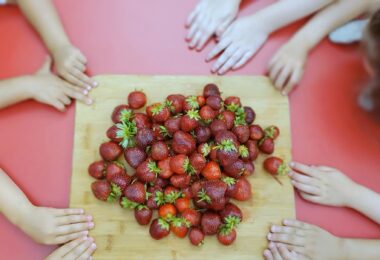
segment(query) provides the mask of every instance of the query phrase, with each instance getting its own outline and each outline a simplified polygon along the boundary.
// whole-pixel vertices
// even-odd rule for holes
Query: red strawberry
[[[258,125],[253,125],[249,126],[250,135],[250,139],[255,140],[253,141],[257,141],[263,138],[264,136],[264,132],[262,128]]]
[[[259,141],[259,147],[260,151],[266,154],[272,154],[274,151],[274,147],[275,147],[273,139],[265,137]]]
[[[170,158],[167,158],[158,162],[158,167],[160,170],[159,176],[162,178],[167,179],[169,179],[173,174],[173,172],[170,167]]]
[[[112,176],[114,177],[110,178],[109,182],[119,187],[122,193],[131,182],[132,181],[131,177],[126,174],[117,174]]]
[[[112,202],[118,197],[121,195],[120,189],[115,186],[113,186],[105,180],[96,180],[98,181],[94,181],[91,185],[91,188],[94,195],[97,199],[104,201]]]
[[[142,113],[135,113],[133,117],[133,121],[136,123],[136,127],[139,129],[144,128],[151,128],[152,126],[151,120],[150,119],[146,114]]]
[[[190,199],[188,198],[179,198],[175,201],[175,205],[179,213],[180,211],[181,213],[188,208],[190,208]]]
[[[162,141],[169,137],[169,134],[166,128],[166,127],[163,126],[153,122],[152,127],[154,138],[154,140],[158,141]]]
[[[225,167],[235,162],[239,157],[238,147],[235,145],[231,139],[225,139],[215,147],[217,151],[217,158],[220,163],[223,167]]]
[[[106,163],[103,160],[94,162],[89,166],[88,171],[89,175],[93,177],[94,178],[98,179],[102,179],[105,177],[105,173]]]
[[[199,122],[198,122],[200,118],[199,113],[197,110],[189,110],[186,115],[182,116],[181,119],[180,124],[181,130],[185,132],[189,132],[195,129],[199,124]]]
[[[147,100],[146,97],[145,93],[144,93],[141,91],[132,91],[134,92],[130,92],[128,96],[128,102],[129,106],[133,109],[139,109],[145,106]]]
[[[211,131],[208,127],[204,126],[198,126],[195,130],[195,134],[197,143],[204,143],[208,141],[210,139],[211,135]]]
[[[218,233],[219,228],[222,224],[220,217],[218,214],[212,211],[206,211],[203,215],[201,221],[201,228],[205,235],[214,235]]]
[[[236,178],[240,178],[244,171],[244,163],[242,160],[238,159],[233,163],[224,167],[224,171],[228,176],[238,179]]]
[[[138,205],[134,210],[134,215],[137,222],[141,225],[147,225],[149,224],[153,214],[153,211],[144,205]]]
[[[139,203],[141,204],[145,202],[146,198],[146,193],[144,185],[140,182],[137,181],[133,183],[129,185],[128,185],[124,191],[124,196],[129,200],[133,202]]]
[[[117,159],[122,153],[123,151],[121,147],[117,144],[113,142],[107,142],[100,145],[99,151],[102,158],[107,161],[113,161]]]
[[[235,113],[231,111],[227,110],[220,113],[219,119],[223,121],[225,124],[228,130],[232,129],[234,125]]]
[[[120,143],[123,139],[124,138],[118,137],[117,138],[117,133],[119,130],[119,128],[115,125],[111,126],[107,131],[106,134],[108,138],[117,143]]]
[[[203,95],[198,95],[197,97],[197,101],[200,107],[202,107],[206,104],[206,100],[205,97],[201,96]]]
[[[223,131],[227,130],[227,126],[222,120],[216,119],[217,120],[213,120],[211,124],[210,123],[209,127],[212,133],[212,135],[216,136],[216,135],[219,131]]]
[[[254,164],[253,165],[252,161],[246,161],[248,162],[244,162],[244,167],[243,176],[249,176],[253,174],[255,169]]]
[[[166,220],[170,220],[172,218],[176,216],[177,211],[174,205],[168,203],[159,207],[158,213],[160,217]]]
[[[206,164],[202,171],[202,175],[208,180],[215,180],[220,179],[221,175],[221,170],[219,166],[216,162],[212,161],[211,161]]]
[[[128,147],[124,152],[124,157],[130,166],[136,169],[142,162],[146,160],[146,154],[141,148],[135,147]]]
[[[204,88],[203,91],[203,95],[206,99],[207,98],[210,96],[220,96],[220,92],[218,87],[216,87],[218,86],[212,83],[209,83],[211,84],[207,84]]]
[[[199,104],[196,96],[187,96],[183,103],[183,110],[186,112],[190,110],[200,109],[199,108]]]
[[[148,116],[153,119],[154,122],[160,123],[164,123],[170,116],[170,111],[168,107],[163,104],[159,103],[155,103],[150,106],[147,107],[146,110]]]
[[[228,203],[224,206],[226,207],[218,213],[223,221],[228,217],[234,217],[238,219],[238,222],[240,222],[243,220],[243,216],[242,212],[239,207],[232,203]]]
[[[256,142],[251,140],[248,140],[246,144],[247,150],[248,148],[249,157],[249,161],[257,160],[255,159],[258,157],[259,153],[259,149]]]
[[[174,133],[180,130],[181,122],[181,117],[172,117],[167,120],[164,125],[169,135],[174,135]]]
[[[185,98],[183,95],[179,94],[172,94],[174,95],[169,95],[167,98],[166,104],[168,105],[170,109],[173,114],[178,114],[182,112],[183,108],[183,103],[185,99]]]
[[[195,171],[196,174],[200,174],[206,165],[206,159],[203,155],[196,152],[193,152],[189,158],[190,164]]]
[[[194,227],[199,225],[201,220],[201,214],[197,211],[195,209],[189,208],[187,209],[185,209],[181,214],[183,218],[187,220],[190,224],[190,225]]]
[[[173,137],[172,146],[173,151],[180,154],[190,154],[194,151],[196,147],[196,143],[194,138],[189,134],[182,131],[179,131],[175,133]]]
[[[150,226],[150,233],[151,237],[157,240],[161,239],[169,235],[170,231],[170,227],[168,223],[164,220],[160,218],[153,220]]]
[[[130,114],[128,115],[132,116],[132,111],[130,110],[128,105],[122,104],[123,105],[119,105],[114,109],[111,117],[113,122],[116,123],[118,123],[124,120],[128,120],[125,113]],[[123,111],[124,115],[122,118],[121,116]]]
[[[220,180],[212,180],[210,181],[203,181],[201,185],[202,187],[201,191],[199,193],[198,191],[198,196],[199,200],[204,200],[208,203],[207,208],[217,211],[222,210],[225,206],[226,201],[225,199],[225,195],[227,188],[227,184]]]
[[[212,109],[210,106],[206,105],[200,109],[199,114],[202,120],[207,121],[205,122],[212,120],[217,116],[218,112]]]
[[[265,136],[271,138],[271,139],[276,140],[280,133],[280,131],[278,127],[276,126],[270,126],[266,128],[265,127],[264,133],[265,131]]]
[[[197,151],[197,152],[201,154],[205,157],[206,157],[210,154],[211,150],[211,148],[209,144],[207,143],[202,143],[198,146]]]
[[[150,195],[146,203],[147,207],[151,209],[158,209],[159,207],[160,206],[165,204],[164,194],[163,193],[162,188],[158,187],[150,187],[149,186],[148,191],[150,194]]]
[[[213,109],[217,111],[219,111],[222,107],[223,100],[222,100],[220,96],[209,96],[206,100],[206,104],[212,108]]]
[[[170,183],[175,187],[179,188],[183,188],[189,186],[191,180],[191,176],[189,175],[180,175],[176,174],[170,177]]]
[[[169,150],[165,142],[161,141],[160,141],[153,143],[153,144],[151,148],[151,155],[152,159],[157,161],[166,159],[169,155]]]
[[[204,237],[205,237],[204,233],[199,228],[195,227],[192,227],[189,233],[189,239],[192,245],[199,246],[203,245],[204,241]]]
[[[250,131],[248,126],[246,125],[237,125],[239,126],[235,126],[232,130],[233,132],[237,137],[237,138],[240,143],[244,143],[247,142],[250,136]]]
[[[136,170],[135,176],[139,179],[138,180],[144,183],[146,183],[153,182],[156,178],[160,172],[160,170],[157,165],[155,161],[149,160],[147,160],[140,164]]]
[[[158,187],[162,188],[166,187],[169,183],[170,182],[166,179],[162,179],[164,178],[157,177],[151,184],[153,184],[154,187]]]
[[[227,97],[224,101],[224,103],[227,107],[233,105],[237,107],[240,107],[241,105],[240,98],[235,96],[231,96]]]
[[[184,238],[187,234],[188,230],[188,225],[187,221],[183,218],[179,217],[180,218],[174,217],[176,218],[173,218],[170,224],[170,229],[173,234],[180,238]]]
[[[266,158],[263,164],[265,170],[273,176],[275,177],[278,175],[280,175],[287,174],[289,170],[287,164],[281,159],[277,157],[269,157],[267,158]],[[282,184],[276,177],[275,179],[281,184]]]
[[[235,183],[235,184],[230,185],[226,185],[228,186],[227,190],[226,195],[236,200],[241,201],[245,201],[250,199],[252,195],[251,186],[251,185],[248,180],[244,177],[240,177]]]
[[[250,107],[245,106],[244,108],[245,118],[246,124],[249,125],[253,123],[256,117],[256,114],[252,108]]]
[[[245,162],[250,160],[249,155],[249,151],[247,146],[245,145],[240,145],[238,148],[239,154],[242,160]]]
[[[154,142],[154,131],[148,128],[141,128],[143,129],[138,129],[137,132],[135,139],[136,143],[137,146],[143,149],[150,145]]]
[[[217,162],[218,162],[217,156],[217,152],[216,145],[212,145],[210,148],[210,154],[209,156],[212,161]]]
[[[222,244],[227,246],[232,244],[235,241],[236,237],[236,230],[234,229],[229,229],[231,228],[222,227],[217,236],[218,237],[218,241]]]
[[[176,197],[173,201],[173,203],[176,198],[180,196],[179,189],[173,186],[169,185],[170,186],[165,187],[164,193],[165,197],[171,196],[169,195],[171,194],[175,197]]]
[[[189,160],[187,156],[183,154],[179,154],[170,158],[170,168],[174,173],[181,174],[186,174],[189,164]]]
[[[109,163],[106,168],[106,173],[105,173],[107,181],[109,181],[110,182],[112,178],[116,175],[122,175],[126,174],[125,168],[124,165],[116,161]]]
[[[223,131],[219,131],[215,136],[215,142],[219,144],[221,144],[223,141],[230,140],[237,146],[239,145],[237,137],[234,133],[230,131],[225,130]]]
[[[192,196],[191,188],[190,186],[188,187],[182,188],[181,190],[183,198],[190,199],[194,196]]]

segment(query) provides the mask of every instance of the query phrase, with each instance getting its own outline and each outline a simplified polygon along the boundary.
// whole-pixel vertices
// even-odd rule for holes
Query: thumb
[[[37,71],[37,74],[49,74],[51,72],[52,60],[50,56],[47,56],[45,59],[44,63],[41,68]]]
[[[227,29],[230,24],[230,21],[226,20],[228,21],[225,21],[216,28],[216,35],[217,37],[221,37],[222,35]]]

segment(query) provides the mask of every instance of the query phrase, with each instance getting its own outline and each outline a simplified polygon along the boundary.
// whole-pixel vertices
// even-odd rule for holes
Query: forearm
[[[380,259],[380,240],[360,239],[343,239],[343,249],[341,252],[345,255],[341,258],[348,260],[352,260],[361,259],[365,260],[376,259]]]
[[[18,187],[8,176],[4,171],[0,169],[0,212],[10,221],[17,226],[21,225],[20,224],[20,220],[22,215],[26,214],[27,211],[32,205],[25,195]]]
[[[363,186],[357,185],[354,189],[350,200],[348,203],[348,207],[352,208],[366,216],[379,224],[380,224],[380,195],[369,189]]]
[[[338,27],[366,12],[369,7],[369,0],[363,0],[359,1],[355,0],[340,0],[336,1],[319,12],[304,26],[291,38],[290,42],[292,42],[301,48],[305,48],[308,52],[312,49],[325,37],[332,31]]]
[[[61,23],[60,19],[54,6],[51,0],[40,0],[36,1],[26,0],[18,0],[17,2],[20,8],[29,21],[41,36],[50,52],[53,53],[57,49],[63,46],[70,44],[70,42],[67,36]]]
[[[0,83],[0,109],[4,108],[10,105],[32,98],[31,92],[29,90],[28,83],[31,81],[30,76],[21,76],[23,77],[12,78],[14,79],[1,80]]]

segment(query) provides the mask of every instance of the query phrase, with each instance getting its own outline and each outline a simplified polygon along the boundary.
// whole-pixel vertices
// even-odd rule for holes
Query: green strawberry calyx
[[[162,170],[158,167],[156,162],[154,161],[149,161],[147,166],[150,172],[154,173],[156,176],[157,177],[158,175],[161,171]]]
[[[221,180],[229,186],[229,187],[235,184],[236,183],[236,179],[235,179],[231,177],[222,177]]]
[[[239,151],[240,156],[243,158],[245,158],[249,156],[249,152],[248,148],[244,145],[240,145],[238,149]]]
[[[162,135],[164,138],[170,138],[171,136],[166,127],[161,125],[159,127],[159,131]]]
[[[187,116],[191,119],[193,119],[197,121],[201,119],[200,114],[199,116],[199,111],[197,110],[192,109],[187,112]]]
[[[264,130],[265,136],[270,138],[273,139],[274,137],[275,132],[275,128],[274,126],[270,126],[268,127]]]
[[[246,125],[245,117],[245,113],[244,108],[240,107],[236,109],[235,114],[234,124],[235,126],[242,125]]]
[[[191,224],[186,219],[182,217],[173,217],[171,220],[171,224],[176,227],[179,227],[184,226],[188,228],[189,228]]]
[[[227,227],[231,229],[235,228],[239,223],[240,225],[241,220],[240,218],[236,216],[230,216],[232,215],[228,216],[224,218],[224,222]]]
[[[186,98],[185,101],[189,104],[192,109],[197,109],[199,108],[199,104],[197,100],[197,97],[195,96],[190,96]]]
[[[165,107],[166,105],[164,104],[158,103],[154,105],[151,111],[153,116],[155,116],[159,114]]]
[[[284,162],[278,167],[277,173],[280,175],[285,175],[289,173],[290,169],[287,164],[288,163]]]
[[[208,203],[211,203],[211,201],[210,197],[209,197],[204,189],[202,189],[197,193],[199,194],[197,194],[199,198],[198,202],[206,201],[204,202]]]
[[[206,157],[210,154],[211,150],[211,148],[209,144],[208,143],[204,143],[206,144],[202,145],[201,151],[204,157]]]
[[[113,183],[111,183],[111,192],[107,199],[108,202],[113,202],[121,196],[122,192],[121,193],[121,189],[120,187]]]
[[[232,102],[231,104],[227,105],[226,104],[226,109],[232,112],[236,112],[240,107],[239,105]]]
[[[133,209],[139,206],[139,203],[134,202],[130,200],[125,197],[123,197],[121,203],[122,207],[126,209]]]
[[[129,109],[125,109],[121,110],[119,117],[120,122],[129,122],[133,115],[133,111]]]
[[[229,152],[237,152],[237,149],[235,145],[231,139],[223,139],[220,144],[216,145],[213,149],[224,150],[222,151]]]
[[[172,113],[176,112],[175,111],[175,107],[173,106],[173,102],[168,100],[166,100],[164,104],[165,106],[169,108]]]
[[[158,225],[159,225],[161,229],[168,230],[169,230],[170,227],[168,222],[162,218],[159,218],[158,221]]]
[[[120,143],[120,144],[123,148],[127,148],[130,143],[130,142],[135,135],[136,135],[137,131],[136,123],[133,121],[134,122],[126,121],[128,122],[123,122],[116,124],[116,126],[118,129],[118,131],[116,133],[116,137],[118,138],[122,138],[122,140]]]
[[[158,206],[164,205],[165,204],[165,200],[164,193],[160,191],[156,191],[155,193],[155,197],[154,200]]]
[[[187,157],[184,161],[183,166],[183,168],[187,174],[192,175],[194,175],[196,172],[194,168],[190,163],[189,159]]]
[[[173,204],[177,199],[182,197],[182,192],[180,191],[172,191],[168,194],[164,196],[166,197],[164,199],[166,203],[169,203]]]

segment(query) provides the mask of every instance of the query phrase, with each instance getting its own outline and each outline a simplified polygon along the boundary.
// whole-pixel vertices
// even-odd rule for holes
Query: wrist
[[[350,190],[349,195],[347,195],[345,206],[353,209],[358,210],[358,209],[362,203],[364,194],[365,194],[366,188],[360,185],[353,182],[352,183],[352,187],[348,190]]]
[[[22,225],[26,222],[25,219],[26,218],[32,214],[33,214],[33,210],[35,206],[28,201],[26,200],[25,202],[19,203],[16,205],[13,213],[9,214],[9,219],[12,223],[18,227],[22,227]]]
[[[49,47],[49,50],[53,58],[58,55],[61,51],[61,50],[66,48],[72,46],[71,42],[67,39],[65,39],[51,45],[51,47]]]

